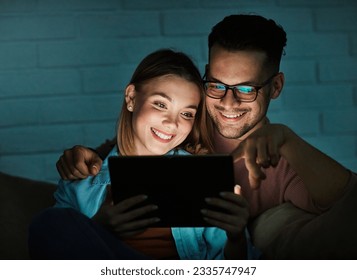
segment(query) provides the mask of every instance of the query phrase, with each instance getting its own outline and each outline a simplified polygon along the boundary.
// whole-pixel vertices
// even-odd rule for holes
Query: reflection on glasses
[[[221,82],[214,81],[204,80],[203,81],[206,91],[206,95],[212,98],[216,99],[220,99],[224,98],[227,93],[229,89],[233,92],[236,98],[242,102],[252,102],[256,100],[257,96],[259,90],[269,84],[272,80],[277,74],[277,73],[268,78],[268,79],[258,86],[252,85],[239,84],[233,85],[228,85]]]

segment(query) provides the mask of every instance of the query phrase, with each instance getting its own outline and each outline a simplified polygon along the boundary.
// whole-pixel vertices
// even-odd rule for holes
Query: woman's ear
[[[125,100],[127,107],[128,111],[133,112],[134,107],[135,93],[135,86],[133,84],[129,84],[126,88],[125,95]]]
[[[275,99],[278,98],[283,88],[285,80],[284,73],[280,72],[279,72],[273,80],[273,92],[271,94],[271,99]]]

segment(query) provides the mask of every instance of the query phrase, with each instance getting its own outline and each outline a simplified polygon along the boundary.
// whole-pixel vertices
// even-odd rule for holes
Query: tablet
[[[233,157],[227,154],[216,154],[214,155],[181,155],[159,156],[115,156],[108,159],[111,182],[113,201],[116,203],[130,197],[141,194],[145,194],[149,197],[144,203],[152,203],[158,205],[158,210],[148,213],[145,217],[152,216],[156,216],[160,218],[160,222],[153,224],[152,227],[196,227],[211,226],[204,221],[200,210],[204,208],[211,208],[205,202],[205,197],[217,197],[219,192],[226,191],[233,192],[234,184]]]

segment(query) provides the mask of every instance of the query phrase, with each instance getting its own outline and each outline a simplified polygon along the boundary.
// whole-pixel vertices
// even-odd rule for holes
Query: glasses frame
[[[215,99],[223,99],[226,95],[229,89],[233,92],[235,98],[239,100],[241,102],[247,102],[247,103],[255,101],[258,95],[259,90],[266,86],[267,85],[272,81],[274,77],[278,75],[278,73],[276,73],[271,76],[261,84],[259,85],[252,85],[244,83],[241,83],[233,85],[228,85],[218,80],[217,81],[205,80],[206,76],[206,72],[202,79],[202,81],[204,85],[205,90],[205,94],[209,97]],[[251,100],[241,100],[236,92],[236,87],[238,86],[246,86],[253,87],[255,90],[255,95],[253,99]],[[223,85],[225,87],[225,91],[223,95],[224,96],[218,97],[209,95],[207,89],[206,84],[209,83],[215,83]]]

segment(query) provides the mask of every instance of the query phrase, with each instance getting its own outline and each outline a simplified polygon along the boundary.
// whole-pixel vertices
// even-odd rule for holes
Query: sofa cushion
[[[266,211],[259,216],[251,223],[249,227],[252,237],[252,241],[256,247],[264,253],[264,257],[269,259],[275,257],[269,253],[272,249],[272,245],[276,239],[280,239],[286,230],[287,226],[290,226],[299,222],[299,225],[307,223],[312,220],[316,216],[295,207],[290,203],[284,203]]]
[[[53,193],[56,188],[55,184],[48,183],[10,175],[0,172],[0,249],[0,259],[28,259],[27,236],[28,227],[34,215],[45,208],[53,205],[54,203]]]

